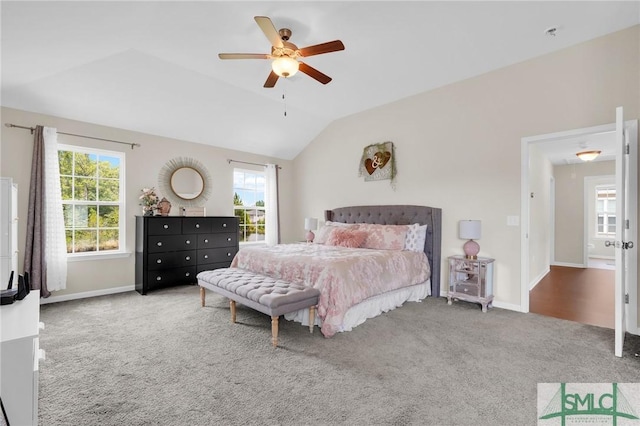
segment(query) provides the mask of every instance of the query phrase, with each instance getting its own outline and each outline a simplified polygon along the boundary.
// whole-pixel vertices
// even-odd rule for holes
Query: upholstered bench
[[[205,288],[224,296],[230,300],[231,318],[232,323],[236,323],[236,302],[270,316],[272,320],[272,346],[277,347],[279,316],[302,309],[309,308],[309,328],[312,333],[315,320],[315,310],[320,294],[319,290],[310,287],[273,278],[238,268],[222,268],[201,272],[196,276],[200,287],[201,306],[205,307]]]

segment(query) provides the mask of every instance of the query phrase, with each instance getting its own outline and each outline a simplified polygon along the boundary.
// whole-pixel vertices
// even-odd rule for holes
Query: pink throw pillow
[[[409,225],[392,225],[370,224],[362,224],[359,229],[367,232],[367,237],[362,246],[363,248],[383,250],[403,250],[407,233],[409,228]]]
[[[367,232],[347,228],[337,227],[332,229],[326,241],[326,245],[338,246],[352,248],[357,248],[361,246],[367,237]]]

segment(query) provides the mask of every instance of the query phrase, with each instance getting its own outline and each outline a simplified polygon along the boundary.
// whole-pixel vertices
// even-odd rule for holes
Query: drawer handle
[[[168,224],[164,224],[163,227],[164,229],[168,229],[169,227],[169,225]]]
[[[187,245],[190,244],[190,240],[186,240],[186,243]]]
[[[232,239],[233,238],[228,237],[227,240],[228,241],[230,242]]]
[[[227,226],[226,222],[225,224],[224,222],[222,226],[226,228]]]
[[[197,224],[196,223],[195,228],[200,228],[200,226],[201,225]]]
[[[162,262],[162,260],[161,259],[157,259],[156,263],[157,261],[157,264],[161,264]]]
[[[185,260],[189,261],[191,259],[190,256],[186,256],[185,259]]]
[[[204,255],[204,259],[208,259],[208,255]]]
[[[157,246],[160,247],[162,246],[162,242],[157,242]]]
[[[228,258],[229,257],[232,255],[229,251],[227,254]]]
[[[210,240],[206,239],[205,238],[204,243],[208,243],[209,241]]]
[[[161,276],[157,276],[156,279],[157,281],[161,281],[162,279],[162,277]]]
[[[186,272],[185,275],[187,277],[191,276],[190,275],[190,272]]]

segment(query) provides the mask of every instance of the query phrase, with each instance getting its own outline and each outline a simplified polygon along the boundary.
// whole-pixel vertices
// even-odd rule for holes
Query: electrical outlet
[[[519,226],[519,216],[507,216],[507,226]]]

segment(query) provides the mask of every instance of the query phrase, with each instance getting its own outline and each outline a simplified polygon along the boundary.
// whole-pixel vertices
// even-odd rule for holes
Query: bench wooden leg
[[[237,322],[236,321],[236,303],[234,300],[230,300],[231,321],[233,323]]]
[[[310,333],[313,333],[313,331],[315,320],[315,307],[313,306],[312,305],[309,309],[309,329]]]
[[[205,289],[204,287],[200,287],[200,293],[201,307],[204,307],[205,305]]]
[[[279,317],[277,316],[272,316],[272,343],[273,347],[277,347],[278,335],[278,325]]]

